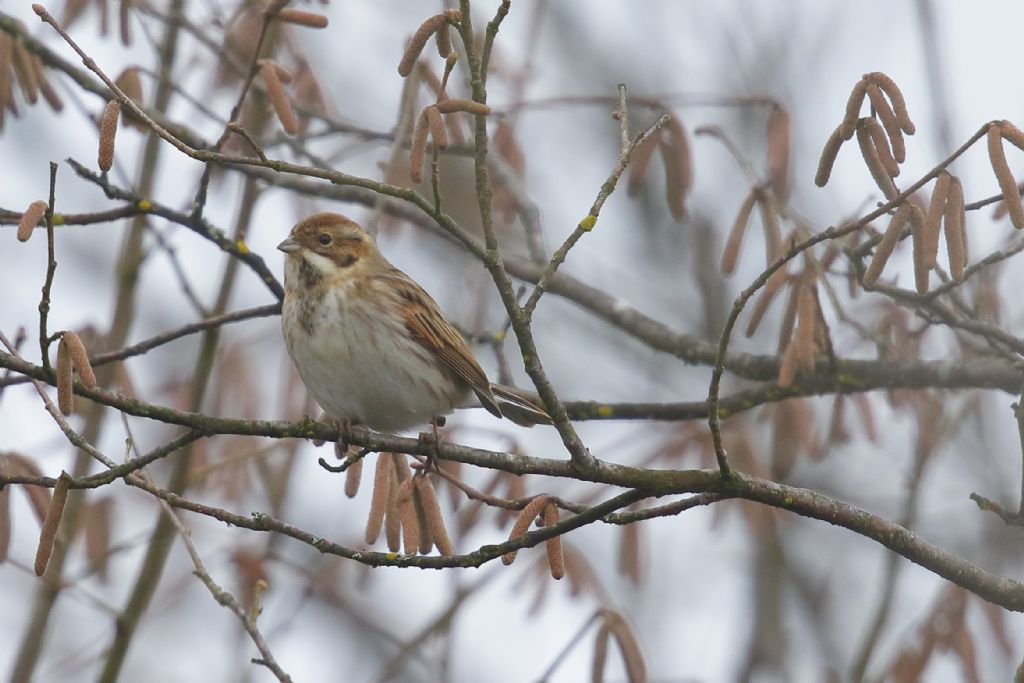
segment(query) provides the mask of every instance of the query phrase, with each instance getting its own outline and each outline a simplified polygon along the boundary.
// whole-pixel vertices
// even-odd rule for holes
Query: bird
[[[522,390],[491,383],[463,338],[424,289],[382,255],[372,237],[355,222],[338,213],[321,212],[299,221],[277,248],[285,254],[282,329],[287,350],[305,386],[329,419],[343,428],[360,425],[379,432],[395,433],[431,423],[436,428],[456,408],[481,405],[490,413],[524,426],[552,423],[547,413]]]

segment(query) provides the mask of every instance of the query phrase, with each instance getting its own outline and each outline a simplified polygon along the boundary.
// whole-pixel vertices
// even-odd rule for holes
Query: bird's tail
[[[539,397],[534,393],[506,385],[492,384],[491,389],[497,401],[502,416],[521,426],[530,427],[539,424],[552,424],[551,418],[544,410]]]

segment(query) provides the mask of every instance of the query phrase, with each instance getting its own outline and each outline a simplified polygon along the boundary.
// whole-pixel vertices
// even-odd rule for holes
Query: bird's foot
[[[446,418],[443,416],[437,416],[431,422],[431,432],[421,432],[418,437],[418,441],[429,448],[426,454],[427,460],[423,471],[427,472],[436,467],[435,461],[440,458],[439,448],[440,438],[437,428],[445,426]]]
[[[321,424],[333,426],[337,427],[337,422],[326,415],[322,413],[318,419],[317,422]],[[324,445],[325,439],[315,438],[311,440],[313,444],[318,447]]]
[[[349,420],[340,420],[336,422],[337,434],[337,438],[335,443],[336,453],[339,458],[344,458],[348,451],[351,445],[352,429],[352,422]]]
[[[336,458],[343,462],[339,465],[329,465],[323,457],[318,459],[319,464],[325,469],[331,472],[336,473],[344,472],[358,457],[351,460],[347,460],[348,452],[352,446],[351,441],[352,434],[351,430],[352,424],[350,420],[338,420],[333,422],[337,432],[334,448]],[[328,418],[322,418],[323,422]]]

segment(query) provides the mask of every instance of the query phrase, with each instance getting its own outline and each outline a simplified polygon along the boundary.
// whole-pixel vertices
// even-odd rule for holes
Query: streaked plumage
[[[521,425],[549,422],[548,416],[524,399],[490,383],[458,331],[445,318],[432,298],[412,279],[389,263],[381,254],[367,233],[353,222],[337,213],[318,213],[298,223],[278,248],[287,254],[282,325],[288,351],[308,390],[330,418],[389,432],[420,426],[471,402],[473,395],[491,414],[508,417]]]

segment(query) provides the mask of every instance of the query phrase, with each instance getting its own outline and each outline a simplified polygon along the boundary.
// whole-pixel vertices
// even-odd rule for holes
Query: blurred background
[[[989,119],[1020,120],[1024,93],[1014,84],[1021,7],[992,2],[820,3],[524,0],[514,2],[495,43],[489,86],[492,134],[503,126],[503,162],[517,179],[497,186],[497,230],[506,254],[528,259],[530,252],[515,197],[525,195],[538,211],[541,243],[548,254],[576,227],[618,159],[617,84],[626,83],[636,129],[669,110],[686,128],[694,176],[681,221],[666,204],[666,175],[657,161],[631,197],[622,184],[562,268],[566,273],[683,333],[715,344],[734,298],[766,265],[756,211],[733,277],[718,271],[726,235],[753,182],[766,179],[766,128],[774,102],[791,120],[788,208],[812,233],[866,213],[881,197],[853,144],[842,148],[826,188],[812,184],[820,148],[843,115],[848,92],[864,73],[881,70],[900,84],[918,132],[909,140],[902,187],[928,172]],[[1021,618],[951,589],[946,582],[858,535],[748,503],[727,502],[627,528],[595,524],[566,536],[570,580],[550,581],[542,548],[523,552],[514,566],[440,571],[373,569],[324,555],[290,539],[230,528],[194,514],[184,518],[214,579],[241,597],[266,578],[259,623],[279,663],[297,681],[538,681],[599,606],[622,612],[638,637],[651,681],[1008,680],[1024,653]],[[879,391],[847,404],[843,430],[830,425],[833,397],[769,404],[726,421],[738,469],[833,496],[909,526],[926,539],[996,572],[1019,577],[1021,537],[968,500],[972,491],[1011,504],[1020,489],[1021,448],[1008,394],[937,391],[924,402]],[[275,58],[305,80],[294,96],[328,115],[289,139],[266,107],[245,113],[245,125],[271,156],[408,185],[407,152],[393,152],[405,84],[395,70],[409,35],[444,3],[395,1],[292,4],[330,17],[326,30],[289,26],[273,36]],[[50,326],[108,335],[116,319],[121,347],[216,313],[275,303],[270,291],[246,267],[225,278],[229,259],[206,240],[178,226],[150,217],[58,228]],[[485,269],[456,244],[368,199],[339,201],[218,169],[212,180],[205,218],[229,235],[236,230],[280,279],[283,256],[273,249],[296,221],[316,210],[336,210],[376,230],[382,251],[428,290],[463,331],[482,336],[502,329],[506,317]],[[295,420],[315,412],[284,351],[276,316],[225,326],[215,341],[193,335],[127,361],[107,383],[152,402],[228,417]],[[80,538],[70,548],[33,681],[86,681],[98,677],[161,510],[149,496],[117,483],[88,493],[86,521],[109,534],[101,562]],[[362,547],[371,481],[352,500],[342,495],[343,480],[316,465],[331,446],[221,435],[198,443],[183,474],[191,497],[244,514],[257,509],[340,544]],[[547,373],[563,399],[672,402],[704,400],[711,372],[650,348],[561,296],[546,295],[537,309],[534,330]],[[123,664],[120,681],[271,681],[234,616],[211,601],[177,540]],[[95,170],[96,122],[104,101],[49,69],[64,110],[17,100],[0,133],[0,209],[18,212],[48,194],[49,161],[59,161],[56,211],[83,214],[120,206],[62,162],[69,157]],[[241,83],[225,54],[246,64],[258,15],[231,1],[185,2],[165,114],[210,142],[220,135]],[[160,46],[176,2],[132,2],[129,46],[119,36],[119,4],[53,1],[46,6],[109,75],[140,66],[144,102],[154,107]],[[705,422],[580,422],[579,432],[595,455],[613,462],[675,468],[713,467]],[[0,672],[14,672],[39,607],[41,582],[30,570],[39,528],[25,494],[13,487],[11,548],[0,573]],[[122,125],[111,181],[178,210],[189,211],[203,167],[163,144],[147,153],[147,135]],[[9,223],[2,228],[0,329],[9,336],[26,327],[25,358],[38,364],[37,310],[46,261],[46,239],[18,244]],[[0,450],[23,454],[50,477],[73,467],[75,455],[28,384],[7,387],[0,402]],[[838,355],[873,360],[880,348],[838,314],[872,330],[896,316],[917,330],[914,314],[875,294],[849,298],[839,264],[835,281],[841,308],[822,302]],[[477,410],[450,418],[446,440],[543,457],[567,457],[553,429],[519,429]],[[129,436],[143,453],[177,433],[165,425],[108,412],[71,419],[81,429],[89,418],[98,448],[120,462]],[[589,503],[612,495],[589,484],[463,470],[465,481],[510,496],[547,492]],[[460,553],[506,539],[511,519],[445,500],[445,513]],[[470,231],[478,231],[471,159],[451,153],[440,160],[443,206]],[[969,281],[965,297],[989,297],[1003,330],[1017,331],[1022,309],[1001,299],[1022,285],[1010,266]],[[987,208],[968,215],[972,261],[1013,242],[1012,226]],[[970,202],[999,193],[983,149],[973,149],[953,165]],[[74,65],[74,54],[23,2],[8,2],[0,10]],[[776,302],[754,336],[732,335],[735,350],[775,355],[783,304]],[[499,377],[503,357],[516,384],[529,386],[513,341],[474,349],[490,376]],[[548,679],[575,682],[590,676],[593,628]],[[965,354],[952,336],[931,330],[915,338],[925,359]],[[910,288],[910,248],[902,247],[885,274]],[[125,285],[125,252],[136,233],[137,283]],[[496,1],[472,4],[478,30],[495,14]],[[625,680],[626,671],[613,647],[605,680]],[[716,126],[740,152],[740,164],[716,136],[693,133]],[[159,482],[173,475],[171,461],[149,468]],[[448,91],[467,93],[460,63]],[[438,74],[443,64],[428,44],[423,57]],[[419,87],[415,112],[432,100],[428,87]],[[754,385],[729,377],[726,392]]]

